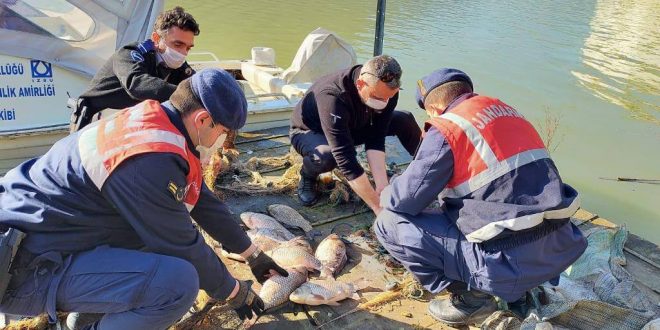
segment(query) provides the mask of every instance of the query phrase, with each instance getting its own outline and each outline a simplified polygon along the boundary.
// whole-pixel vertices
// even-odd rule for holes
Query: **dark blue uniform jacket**
[[[217,299],[223,299],[228,296],[235,284],[233,278],[190,220],[191,215],[197,224],[223,245],[227,251],[241,253],[252,243],[239,226],[236,218],[220,200],[204,185],[198,202],[190,214],[183,203],[178,201],[168,189],[170,180],[180,187],[185,187],[188,166],[187,161],[175,154],[163,153],[148,153],[125,160],[109,177],[100,191],[95,186],[82,167],[77,144],[78,132],[59,141],[43,156],[25,162],[7,173],[0,181],[0,224],[18,228],[28,234],[20,247],[38,255],[51,251],[66,254],[89,250],[101,245],[130,249],[143,249],[150,252],[179,257],[192,263],[198,272],[201,288]],[[186,132],[178,112],[167,102],[163,104],[170,119],[186,138],[189,149],[195,150],[194,146]]]

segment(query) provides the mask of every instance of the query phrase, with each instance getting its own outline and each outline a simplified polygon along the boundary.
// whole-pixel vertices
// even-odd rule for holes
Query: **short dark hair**
[[[200,32],[198,23],[195,20],[192,15],[184,11],[183,7],[177,6],[175,8],[165,11],[158,16],[154,25],[154,31],[160,35],[166,33],[171,27],[175,26],[185,31],[192,31],[196,37]]]
[[[363,66],[360,73],[362,79],[370,84],[375,84],[379,80],[383,82],[392,89],[400,87],[400,79],[402,74],[402,70],[398,62],[393,57],[386,55],[379,55],[367,61]]]
[[[473,92],[471,85],[466,81],[450,81],[435,88],[429,92],[424,101],[425,105],[428,104],[434,104],[439,105],[443,107],[447,107],[450,103],[460,96],[464,94]]]
[[[179,83],[174,93],[170,96],[170,100],[172,104],[177,110],[184,118],[193,112],[199,109],[204,107],[201,101],[192,89],[191,83],[191,79],[188,78]]]

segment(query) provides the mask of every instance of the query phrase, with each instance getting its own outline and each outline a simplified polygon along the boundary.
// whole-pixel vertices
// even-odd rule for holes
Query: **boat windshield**
[[[25,32],[55,37],[61,39],[69,41],[82,41],[90,37],[96,24],[92,18],[79,8],[64,0],[0,0],[0,29]]]

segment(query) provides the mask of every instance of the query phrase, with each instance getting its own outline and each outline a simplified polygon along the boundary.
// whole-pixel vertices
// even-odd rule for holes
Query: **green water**
[[[561,120],[555,139],[560,144],[552,154],[565,181],[580,190],[583,207],[615,222],[627,224],[630,231],[660,244],[660,184],[649,184],[609,181],[600,178],[627,177],[660,180],[660,0],[622,1],[553,1],[544,2],[520,0],[492,1],[430,1],[390,0],[387,4],[384,52],[397,58],[404,70],[404,86],[398,108],[412,110],[420,124],[426,115],[416,107],[414,99],[415,81],[430,71],[445,66],[455,67],[465,71],[472,77],[477,93],[498,97],[516,108],[537,125],[543,122],[547,111]],[[317,27],[323,27],[339,34],[355,48],[360,62],[370,57],[373,50],[376,1],[341,0],[337,1],[198,1],[167,0],[166,9],[178,3],[193,14],[201,25],[201,34],[196,40],[195,51],[212,51],[222,59],[249,58],[252,46],[266,46],[275,48],[278,66],[288,67],[300,43],[308,33]]]

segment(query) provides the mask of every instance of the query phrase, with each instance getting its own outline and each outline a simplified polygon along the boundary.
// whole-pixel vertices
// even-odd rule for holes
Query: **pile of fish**
[[[347,262],[346,245],[338,235],[332,234],[323,239],[319,244],[315,252],[304,236],[296,236],[286,228],[300,228],[308,237],[314,230],[310,222],[288,205],[274,204],[267,207],[269,215],[252,212],[245,212],[240,215],[241,220],[249,229],[247,233],[253,243],[289,272],[289,277],[276,275],[265,281],[259,294],[264,302],[266,309],[271,309],[285,303],[290,300],[296,303],[311,305],[337,305],[340,300],[357,296],[356,292],[367,286],[365,281],[356,284],[344,283],[334,278],[343,268]],[[225,254],[228,257],[242,261],[240,256],[232,254]],[[307,283],[308,275],[315,276],[319,279]]]

